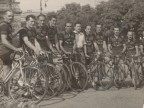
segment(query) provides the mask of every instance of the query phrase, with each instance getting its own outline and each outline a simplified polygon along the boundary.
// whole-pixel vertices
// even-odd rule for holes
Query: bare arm
[[[7,39],[7,35],[5,34],[1,34],[1,40],[4,45],[8,48],[12,50],[17,51],[17,48],[12,45]]]
[[[55,37],[55,42],[57,51],[60,53],[59,44],[58,38],[56,34]]]
[[[123,48],[122,52],[123,54],[126,50],[126,44],[123,44]]]
[[[40,45],[37,40],[36,38],[35,40],[35,46],[38,50],[42,50],[41,46]]]
[[[108,50],[111,54],[112,52],[111,48],[112,48],[111,44],[108,44]]]
[[[137,57],[139,54],[139,49],[137,45],[135,46],[136,52]]]
[[[26,45],[31,49],[35,51],[38,49],[29,41],[28,37],[24,37],[23,40]]]
[[[143,51],[143,45],[140,45],[140,51],[143,55],[144,52]]]
[[[94,44],[94,47],[97,52],[99,52],[99,48],[96,42],[92,43]]]
[[[60,45],[60,48],[62,51],[63,52],[66,54],[67,54],[67,52],[62,45],[63,41],[61,40],[59,41]]]
[[[49,39],[47,35],[46,38],[47,44],[51,51],[54,52],[54,48],[53,48],[52,44]]]
[[[106,53],[107,51],[107,46],[106,41],[103,41],[103,48]]]

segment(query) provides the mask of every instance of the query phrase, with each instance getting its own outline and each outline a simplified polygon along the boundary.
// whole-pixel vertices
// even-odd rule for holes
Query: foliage
[[[57,21],[58,28],[59,30],[63,30],[66,22],[70,22],[75,23],[76,21],[80,21],[81,22],[83,27],[84,27],[88,24],[92,24],[90,25],[94,26],[96,22],[102,24],[105,30],[113,28],[115,26],[119,26],[123,32],[124,34],[129,29],[134,29],[136,32],[141,30],[144,29],[144,1],[142,0],[110,0],[106,2],[102,2],[94,8],[89,5],[81,6],[79,4],[73,3],[65,5],[66,6],[56,12],[49,13],[46,15],[56,14],[58,18],[58,23]]]

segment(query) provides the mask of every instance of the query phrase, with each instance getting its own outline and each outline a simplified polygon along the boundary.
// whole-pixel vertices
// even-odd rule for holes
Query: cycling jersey
[[[23,39],[24,37],[28,37],[29,40],[34,46],[35,42],[34,42],[36,38],[36,31],[33,27],[33,29],[29,29],[26,27],[25,27],[19,31],[21,44],[29,53],[30,55],[33,54],[32,48],[31,50],[24,42]]]
[[[127,39],[126,42],[126,47],[127,47],[126,51],[126,55],[130,57],[131,56],[136,54],[136,51],[135,46],[137,45],[135,40],[132,39],[130,40]]]
[[[51,43],[55,45],[55,38],[57,37],[55,37],[57,34],[57,28],[55,27],[50,27],[48,24],[48,36]]]
[[[0,40],[0,57],[2,60],[4,65],[8,65],[12,63],[11,58],[10,60],[10,56],[13,51],[5,46]],[[0,25],[0,36],[1,34],[0,39],[3,34],[6,35],[7,35],[7,39],[11,44],[12,42],[12,26],[7,22],[3,21]]]
[[[121,54],[123,49],[123,45],[125,44],[123,36],[118,36],[117,38],[113,35],[111,36],[110,36],[108,40],[108,44],[111,44],[112,48],[113,49],[111,49],[113,54],[116,55],[117,55]]]
[[[97,44],[99,48],[99,50],[101,50],[102,52],[103,48],[103,42],[106,41],[107,43],[107,37],[101,32],[99,33],[95,33],[95,39]]]
[[[41,27],[39,26],[36,27],[36,34],[37,32],[36,38],[39,43],[41,47],[41,48],[46,49],[48,49],[47,41],[46,40],[46,36],[48,36],[48,27],[45,25]]]
[[[96,41],[95,38],[94,34],[89,34],[88,36],[85,32],[84,35],[85,33],[85,38],[86,42],[87,52],[88,54],[92,54],[94,51],[94,42]]]
[[[58,37],[58,39],[63,41],[63,43],[62,44],[66,51],[70,51],[70,53],[73,49],[74,44],[75,36],[74,32],[66,33],[68,32],[64,31],[60,33]]]

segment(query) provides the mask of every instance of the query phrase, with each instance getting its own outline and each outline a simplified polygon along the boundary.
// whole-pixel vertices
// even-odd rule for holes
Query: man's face
[[[56,25],[57,19],[55,18],[53,18],[49,21],[50,25],[50,26],[55,27]]]
[[[68,32],[72,31],[72,23],[66,23],[66,27],[65,28],[67,32],[68,30]]]
[[[44,16],[40,16],[38,20],[38,24],[41,26],[44,26],[45,22],[45,17]]]
[[[98,33],[102,31],[102,25],[96,25],[96,32]]]
[[[75,31],[80,32],[81,32],[81,24],[76,24],[75,27]]]
[[[133,32],[128,31],[130,32],[127,33],[128,39],[132,39],[133,35]]]
[[[86,33],[89,34],[91,33],[91,26],[87,26],[85,30]]]
[[[31,28],[33,28],[35,24],[35,19],[31,18],[27,21],[27,26]]]
[[[4,20],[5,18],[5,21],[9,22],[7,23],[12,23],[12,22],[14,18],[14,14],[11,12],[7,12],[5,15]]]
[[[117,37],[118,36],[120,32],[119,28],[114,28],[114,33]]]

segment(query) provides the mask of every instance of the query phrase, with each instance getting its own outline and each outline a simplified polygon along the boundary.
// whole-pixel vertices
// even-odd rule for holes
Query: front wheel
[[[34,67],[26,67],[21,70],[22,71],[17,71],[16,74],[15,73],[10,81],[9,79],[8,88],[9,92],[12,99],[17,100],[20,98],[24,98],[32,100],[36,102],[37,103],[39,103],[45,96],[47,92],[48,81],[47,80],[46,75],[43,71],[38,68]]]
[[[73,62],[70,66],[72,75],[71,83],[72,81],[71,85],[71,89],[74,91],[78,91],[79,92],[83,91],[86,87],[88,82],[88,77],[87,73],[88,73],[85,66],[81,63],[77,62]]]

